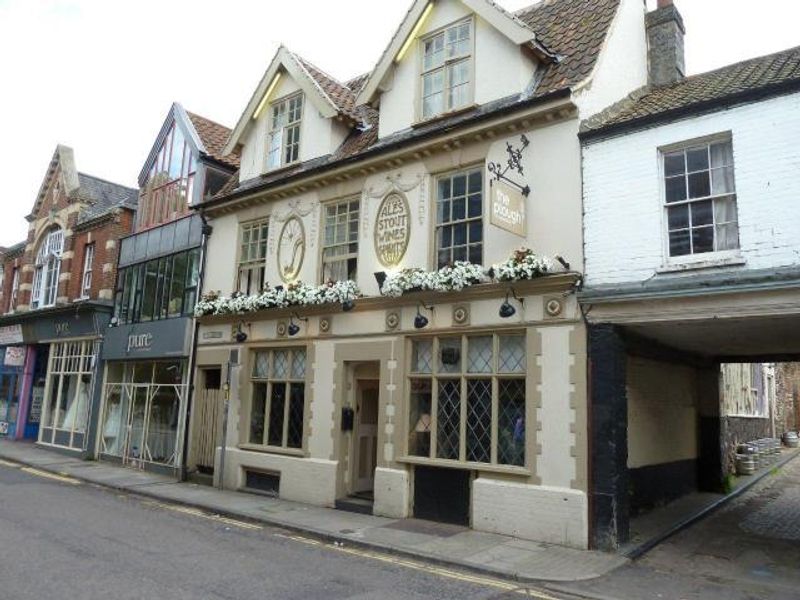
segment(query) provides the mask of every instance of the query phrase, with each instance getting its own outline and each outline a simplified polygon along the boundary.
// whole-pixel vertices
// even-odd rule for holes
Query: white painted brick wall
[[[587,500],[585,493],[570,489],[523,484],[484,477],[480,477],[473,482],[472,493],[473,529],[521,538],[584,549],[588,547],[588,533]]]
[[[651,278],[665,263],[665,238],[658,149],[664,146],[729,131],[732,135],[740,231],[741,256],[746,262],[745,269],[758,269],[790,266],[800,263],[800,145],[796,142],[800,128],[800,94],[792,94],[695,118],[683,120],[618,137],[585,145],[583,165],[584,187],[584,219],[587,284],[594,285],[641,281]]]

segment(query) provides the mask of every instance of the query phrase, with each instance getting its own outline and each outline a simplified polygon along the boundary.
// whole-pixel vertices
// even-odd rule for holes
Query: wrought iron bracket
[[[489,162],[488,169],[496,181],[503,181],[516,188],[527,198],[531,190],[527,184],[523,185],[509,178],[506,174],[510,171],[516,171],[519,175],[524,175],[524,169],[522,163],[522,152],[529,146],[530,142],[523,133],[520,138],[520,147],[515,147],[507,141],[506,148],[508,156],[505,166],[498,162]]]

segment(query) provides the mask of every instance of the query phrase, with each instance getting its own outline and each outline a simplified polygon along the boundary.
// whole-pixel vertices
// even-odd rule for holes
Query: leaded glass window
[[[280,448],[302,448],[305,399],[306,348],[293,348],[257,351],[253,355],[251,379],[252,385],[250,413],[249,443]]]
[[[525,429],[526,413],[525,388],[526,354],[524,333],[509,333],[435,337],[415,339],[410,343],[408,449],[409,456],[483,464],[525,466]]]

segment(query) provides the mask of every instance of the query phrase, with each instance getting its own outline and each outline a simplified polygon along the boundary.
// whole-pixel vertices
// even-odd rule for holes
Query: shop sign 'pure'
[[[400,264],[408,247],[410,235],[410,209],[405,196],[397,192],[393,192],[386,196],[382,201],[379,207],[375,223],[374,236],[375,251],[379,261],[384,267],[394,267]]]

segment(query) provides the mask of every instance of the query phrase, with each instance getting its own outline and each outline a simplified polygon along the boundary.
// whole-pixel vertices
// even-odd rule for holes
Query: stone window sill
[[[656,273],[660,274],[665,273],[671,273],[724,267],[745,265],[746,262],[744,258],[737,254],[735,255],[718,256],[698,259],[697,258],[691,259],[671,261],[656,269]]]
[[[463,462],[452,460],[438,459],[410,456],[403,456],[396,459],[399,463],[466,470],[471,470],[490,473],[499,473],[524,477],[529,477],[532,475],[531,471],[524,467],[468,462]]]

